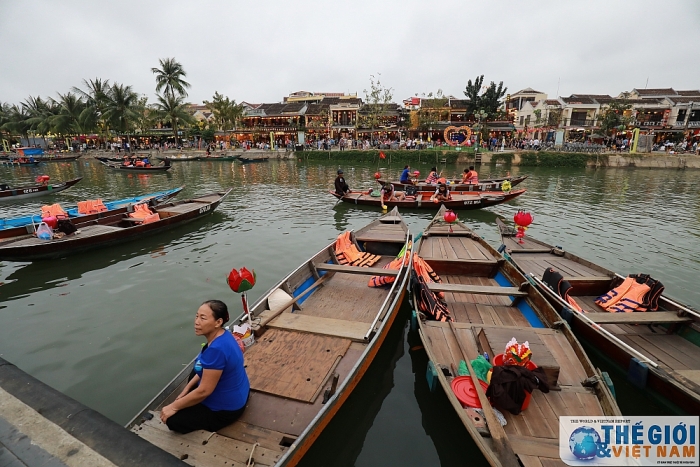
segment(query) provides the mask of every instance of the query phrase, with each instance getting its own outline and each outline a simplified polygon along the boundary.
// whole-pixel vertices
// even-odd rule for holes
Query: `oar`
[[[277,309],[273,311],[263,320],[258,324],[258,329],[260,329],[268,324],[272,320],[282,313],[283,311],[292,306],[298,301],[305,296],[316,287],[321,284],[329,277],[333,275],[333,273],[327,273],[322,276],[315,282],[303,292],[295,298],[289,301]]]
[[[500,460],[502,465],[508,467],[517,467],[520,465],[503,428],[496,416],[490,403],[470,362],[470,360],[462,343],[459,339],[456,329],[453,322],[449,321],[449,325],[453,335],[458,344],[460,351],[469,371],[474,386],[484,413],[492,438],[494,447]]]

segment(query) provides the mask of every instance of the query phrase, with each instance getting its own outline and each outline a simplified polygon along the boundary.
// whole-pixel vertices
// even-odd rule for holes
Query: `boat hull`
[[[436,203],[430,200],[430,196],[426,194],[418,194],[415,200],[399,200],[385,201],[384,204],[388,207],[398,207],[401,209],[434,209],[438,208],[442,205],[449,209],[458,210],[470,210],[479,209],[500,204],[511,201],[526,192],[525,189],[512,191],[508,193],[500,192],[487,192],[470,194],[452,193],[452,200]],[[332,191],[330,193],[338,199],[344,202],[357,205],[373,206],[381,209],[381,201],[379,197],[373,197],[365,193],[352,193],[342,196]]]
[[[521,176],[517,177],[508,177],[493,179],[486,179],[481,181],[477,184],[464,184],[457,180],[451,180],[449,186],[450,190],[457,191],[498,191],[502,190],[502,185],[505,180],[509,180],[512,188],[523,182],[528,176]],[[416,187],[418,192],[434,192],[436,188],[436,184],[428,184],[423,180],[415,184],[407,184],[395,181],[389,182],[399,191],[404,191],[407,187],[412,186]],[[384,184],[386,181],[379,179],[377,183]]]
[[[61,183],[49,185],[38,185],[14,188],[7,190],[0,191],[0,201],[11,201],[30,198],[59,192],[70,188],[82,180],[82,176],[75,179],[69,180]]]
[[[57,239],[43,241],[35,238],[8,239],[0,243],[0,260],[11,261],[26,261],[58,258],[84,251],[108,246],[133,240],[145,235],[153,234],[191,222],[208,215],[212,214],[232,189],[219,194],[218,200],[208,203],[203,203],[195,209],[162,218],[155,222],[108,230],[103,233],[81,235],[80,233]],[[91,222],[83,222],[77,226],[84,230],[97,226],[111,226],[123,221],[125,213],[119,212],[110,212],[109,214]],[[175,203],[168,203],[152,208],[157,212],[162,213],[169,212],[167,207],[196,202],[196,199]]]

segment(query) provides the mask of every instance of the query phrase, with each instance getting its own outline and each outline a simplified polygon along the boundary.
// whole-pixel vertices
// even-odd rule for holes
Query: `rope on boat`
[[[251,450],[251,451],[248,462],[247,461],[246,467],[252,467],[254,466],[253,455],[256,447],[260,444],[256,442]]]

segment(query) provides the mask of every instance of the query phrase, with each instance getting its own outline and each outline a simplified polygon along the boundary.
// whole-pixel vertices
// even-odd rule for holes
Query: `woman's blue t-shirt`
[[[250,388],[250,384],[244,366],[244,360],[242,351],[232,334],[228,331],[214,339],[210,345],[199,354],[195,362],[194,370],[201,379],[203,369],[223,370],[214,391],[201,403],[213,411],[227,410],[234,411],[243,407],[247,400]]]

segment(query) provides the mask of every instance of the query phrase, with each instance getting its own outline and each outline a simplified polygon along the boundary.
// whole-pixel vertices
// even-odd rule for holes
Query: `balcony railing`
[[[586,127],[590,127],[595,125],[595,119],[570,119],[570,121],[569,126]]]

